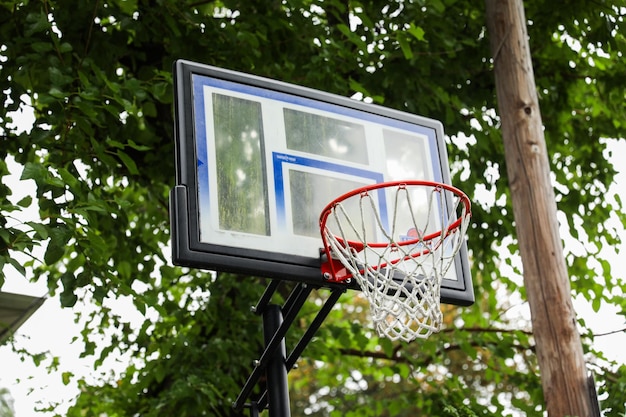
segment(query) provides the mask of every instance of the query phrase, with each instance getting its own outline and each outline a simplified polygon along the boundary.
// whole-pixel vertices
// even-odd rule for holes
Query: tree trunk
[[[577,329],[568,274],[558,227],[556,202],[550,178],[550,170],[534,78],[522,0],[486,0],[487,22],[494,65],[498,106],[517,234],[522,261],[524,282],[529,304],[546,408],[550,417],[578,416],[589,417],[594,415],[592,405],[595,401],[589,394],[585,365],[580,337]]]

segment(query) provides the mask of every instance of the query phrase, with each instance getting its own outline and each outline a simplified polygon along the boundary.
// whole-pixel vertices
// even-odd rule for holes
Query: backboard
[[[396,180],[415,179],[451,183],[442,125],[438,121],[295,85],[181,60],[174,63],[177,179],[170,202],[173,262],[179,265],[304,282],[323,285],[320,256],[322,245],[319,223],[321,210],[337,196],[364,185]],[[472,304],[474,298],[465,244],[442,283],[442,302],[461,305]]]

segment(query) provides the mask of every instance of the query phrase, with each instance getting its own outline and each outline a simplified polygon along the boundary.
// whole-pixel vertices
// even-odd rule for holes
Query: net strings
[[[440,330],[443,320],[440,305],[440,292],[442,279],[454,262],[454,257],[460,248],[469,222],[465,207],[462,205],[460,230],[450,230],[450,226],[457,218],[460,199],[454,194],[451,206],[447,211],[445,190],[434,187],[428,195],[428,213],[419,217],[427,220],[419,222],[410,194],[406,187],[396,187],[391,224],[388,231],[384,226],[375,200],[367,191],[359,195],[359,214],[357,219],[352,218],[342,203],[337,203],[331,213],[337,228],[335,234],[327,228],[324,232],[334,257],[340,261],[357,282],[370,305],[370,314],[378,334],[393,340],[411,341],[417,338],[425,338]],[[398,213],[402,200],[407,203],[414,228],[417,232],[416,243],[404,246],[393,237],[398,235]],[[431,225],[433,209],[439,216],[439,224],[443,226],[440,235],[428,240],[424,238]],[[361,251],[345,243],[349,241],[348,236],[364,245]],[[369,236],[367,225],[372,223],[372,218],[379,236]],[[387,243],[381,247],[372,247],[367,243],[379,241],[381,235]]]

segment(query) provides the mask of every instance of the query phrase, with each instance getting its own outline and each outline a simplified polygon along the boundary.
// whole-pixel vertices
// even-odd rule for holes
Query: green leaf
[[[71,380],[74,375],[72,372],[63,372],[62,375],[62,383],[67,386],[71,381]]]
[[[76,286],[79,287],[83,287],[87,285],[92,282],[93,277],[91,275],[88,270],[81,270],[83,271],[79,272],[76,278]]]
[[[50,80],[54,88],[62,87],[72,82],[72,77],[69,76],[63,73],[59,68],[55,67],[50,67],[48,71],[49,73]]]
[[[48,176],[48,172],[44,166],[38,163],[27,162],[24,166],[20,179],[23,180],[31,179],[38,183],[43,182],[46,177]]]
[[[401,379],[405,380],[409,377],[410,373],[410,368],[407,364],[401,363],[399,364],[398,365],[398,369]]]
[[[157,110],[155,104],[151,101],[147,101],[142,104],[142,111],[144,116],[151,117],[157,117]]]
[[[95,131],[93,123],[97,116],[97,112],[93,104],[89,102],[83,101],[80,105],[80,109],[87,117],[76,116],[76,124],[87,136],[92,137]]]
[[[130,16],[137,10],[137,0],[116,0],[114,3],[119,7],[121,11]]]
[[[20,262],[13,258],[12,257],[8,257],[8,261],[22,276],[26,277],[26,270],[22,264]]]
[[[355,332],[354,335],[354,340],[358,349],[362,351],[366,348],[369,342],[369,340],[363,332],[362,329],[362,325],[359,325],[360,329],[360,331]]]
[[[89,340],[85,340],[84,343],[84,348],[82,353],[81,351],[80,357],[83,358],[94,354],[97,346],[96,345],[93,341]]]
[[[7,228],[2,227],[1,229],[0,227],[0,238],[4,241],[5,245],[9,246],[11,239],[11,234]]]
[[[403,53],[405,59],[410,60],[413,58],[413,52],[412,52],[410,44],[406,38],[401,34],[397,37],[397,39],[398,43]]]
[[[591,303],[593,311],[597,313],[600,310],[601,306],[602,298],[598,296],[594,296],[596,297],[591,298]]]
[[[51,265],[55,263],[60,260],[65,253],[65,247],[57,242],[51,240],[48,245],[48,246],[44,255],[44,260],[46,264]]]
[[[44,260],[47,265],[52,265],[61,259],[65,253],[67,244],[71,236],[71,233],[67,227],[63,225],[61,225],[50,230],[49,231],[50,239],[44,256]]]
[[[424,34],[425,36],[425,32],[421,27],[417,26],[416,27],[414,23],[411,23],[409,29],[406,31],[409,33],[418,40],[421,41],[425,41]]]
[[[118,141],[108,138],[106,142],[109,146],[120,149],[124,149],[125,145],[122,143]]]
[[[380,338],[379,341],[380,345],[384,352],[387,357],[392,358],[394,355],[394,347],[393,342],[386,338]]]
[[[141,151],[148,151],[152,149],[151,147],[143,145],[140,145],[136,143],[131,139],[128,142],[128,146],[136,150]]]
[[[152,94],[158,101],[166,103],[171,101],[171,84],[164,82],[158,82],[153,85],[151,89]]]
[[[62,292],[60,295],[60,301],[62,306],[67,308],[72,307],[77,303],[78,297],[72,292],[66,293],[68,292]]]
[[[42,32],[50,29],[51,24],[48,20],[48,16],[41,11],[36,12],[27,14],[26,20],[28,23],[25,33],[26,36],[29,37],[36,33]]]
[[[47,42],[35,42],[30,45],[33,50],[38,53],[43,53],[48,52],[53,50],[53,45]]]
[[[139,172],[135,163],[130,156],[121,150],[118,150],[117,153],[118,156],[122,161],[124,165],[132,175],[139,175]]]
[[[32,203],[32,196],[26,196],[20,200],[17,204],[19,206],[26,208],[30,207]]]
[[[44,240],[48,238],[48,230],[46,226],[40,223],[34,222],[27,222],[26,224],[30,226],[36,233],[39,239],[40,239]]]
[[[441,0],[430,0],[428,4],[430,6],[434,8],[438,13],[442,13],[445,12],[445,6]]]
[[[74,49],[73,48],[71,44],[67,42],[64,42],[59,45],[59,52],[64,53],[70,52]]]
[[[108,294],[108,290],[102,286],[96,286],[93,291],[93,298],[99,302],[102,302],[107,295]]]
[[[84,248],[85,254],[89,261],[98,264],[104,264],[108,258],[109,259],[114,248],[110,247],[106,240],[102,237],[100,233],[90,229],[87,229],[86,238],[81,238],[80,243],[81,247]]]
[[[117,269],[119,274],[122,278],[128,279],[131,278],[131,266],[129,262],[127,261],[122,261],[117,265]]]
[[[56,99],[63,99],[67,97],[67,93],[63,90],[55,86],[54,86],[49,89],[48,94],[52,97]]]

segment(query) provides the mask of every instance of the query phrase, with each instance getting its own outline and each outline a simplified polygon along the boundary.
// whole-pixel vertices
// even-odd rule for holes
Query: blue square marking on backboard
[[[314,159],[300,156],[276,152],[273,152],[273,161],[277,217],[277,225],[280,230],[286,228],[287,219],[286,216],[286,208],[284,170],[283,164],[290,164],[298,166],[303,166],[331,172],[339,173],[370,180],[376,183],[380,183],[384,182],[384,177],[382,173],[367,170]],[[384,196],[384,192],[381,188],[379,191],[379,209],[384,223],[386,223],[387,215],[387,205]],[[385,228],[388,225],[384,224]]]

